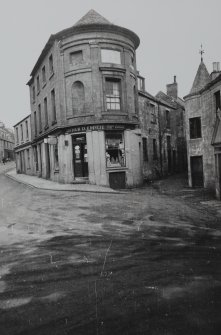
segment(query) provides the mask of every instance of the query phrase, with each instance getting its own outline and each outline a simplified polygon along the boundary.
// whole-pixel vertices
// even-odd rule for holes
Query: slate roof
[[[108,20],[95,11],[95,10],[92,9],[82,17],[74,26],[86,25],[95,24],[111,24]]]
[[[210,78],[209,73],[203,61],[202,60],[199,66],[193,83],[190,93],[191,94],[197,93],[199,91],[210,81]]]
[[[175,98],[169,96],[163,92],[161,91],[160,91],[156,94],[156,98],[159,98],[157,99],[162,100],[168,104],[172,107],[175,108],[177,107],[176,100]]]

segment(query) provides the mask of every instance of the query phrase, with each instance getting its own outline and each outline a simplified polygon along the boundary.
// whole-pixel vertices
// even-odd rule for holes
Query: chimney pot
[[[174,83],[176,83],[176,76],[174,76]]]
[[[213,72],[219,72],[220,70],[220,62],[213,62]]]

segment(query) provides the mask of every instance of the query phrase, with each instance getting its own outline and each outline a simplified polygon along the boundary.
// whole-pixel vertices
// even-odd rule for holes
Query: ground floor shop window
[[[123,167],[126,165],[125,154],[125,149],[123,133],[119,133],[111,132],[110,133],[106,133],[106,166],[109,167]]]

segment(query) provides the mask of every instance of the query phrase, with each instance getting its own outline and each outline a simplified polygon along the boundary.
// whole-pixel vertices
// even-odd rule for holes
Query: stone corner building
[[[113,187],[117,185],[124,187],[136,186],[142,183],[141,162],[141,147],[140,132],[138,128],[138,108],[136,78],[136,58],[135,51],[139,44],[139,39],[137,35],[129,30],[112,24],[93,10],[91,10],[73,26],[50,37],[38,59],[31,73],[31,78],[28,83],[30,88],[31,106],[31,131],[33,154],[32,173],[36,175],[63,183],[68,183],[89,180],[89,183]]]
[[[31,78],[28,83],[30,89],[31,109],[31,115],[16,125],[15,130],[17,138],[16,152],[17,172],[31,174],[63,183],[84,182],[116,188],[135,187],[143,183],[144,178],[152,179],[164,174],[176,171],[179,159],[177,124],[179,104],[167,96],[158,98],[150,95],[145,89],[144,78],[140,76],[136,66],[136,50],[140,42],[139,37],[133,32],[125,28],[112,24],[92,9],[74,25],[50,37],[38,59],[31,73]],[[166,122],[167,131],[162,142],[160,139],[160,126],[161,122]],[[169,84],[169,92],[171,96],[175,92],[176,84]]]
[[[218,198],[221,199],[221,137],[220,118],[221,100],[220,96],[221,84],[221,74],[218,62],[213,62],[213,71],[210,75],[201,57],[201,62],[198,68],[190,93],[184,97],[185,101],[186,119],[187,144],[188,162],[188,169],[189,185],[192,187],[203,187],[215,192]]]

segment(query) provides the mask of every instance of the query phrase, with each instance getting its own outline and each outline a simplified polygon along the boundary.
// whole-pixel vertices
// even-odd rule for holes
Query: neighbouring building
[[[18,137],[16,148],[17,171],[31,174],[63,183],[75,183],[84,182],[116,188],[134,187],[142,184],[145,177],[152,179],[176,171],[178,155],[173,153],[177,150],[177,131],[173,128],[177,126],[176,119],[178,102],[152,96],[146,91],[144,78],[139,75],[136,65],[136,51],[140,42],[139,37],[133,32],[125,28],[112,24],[92,9],[73,26],[51,36],[42,51],[31,73],[31,77],[28,83],[30,91],[31,115],[14,126]],[[19,137],[22,129],[26,129],[26,122],[30,123],[31,127],[27,141]],[[160,125],[166,117],[166,125]],[[163,131],[165,126],[168,132]]]
[[[15,147],[16,163],[16,167],[17,173],[22,173],[32,175],[33,173],[33,152],[31,138],[31,116],[29,115],[23,119],[18,123],[14,126],[15,132]]]
[[[158,177],[178,172],[182,172],[186,171],[186,146],[184,121],[185,119],[184,114],[185,112],[183,99],[178,98],[178,87],[175,76],[174,79],[174,83],[167,85],[167,94],[160,92],[154,97],[149,93],[145,91],[145,85],[144,78],[138,75],[139,108],[139,116],[143,146],[143,170],[144,178],[149,179],[154,179]]]
[[[216,192],[217,197],[220,198],[221,172],[221,137],[220,118],[221,100],[220,96],[221,86],[221,75],[219,63],[215,62],[213,64],[213,71],[210,75],[201,57],[201,62],[197,71],[190,93],[184,97],[185,101],[186,117],[187,142],[188,158],[188,165],[189,185],[192,187],[203,187]]]
[[[13,160],[14,158],[14,134],[12,129],[6,128],[3,122],[0,122],[0,161],[1,163],[3,159],[8,160]]]

